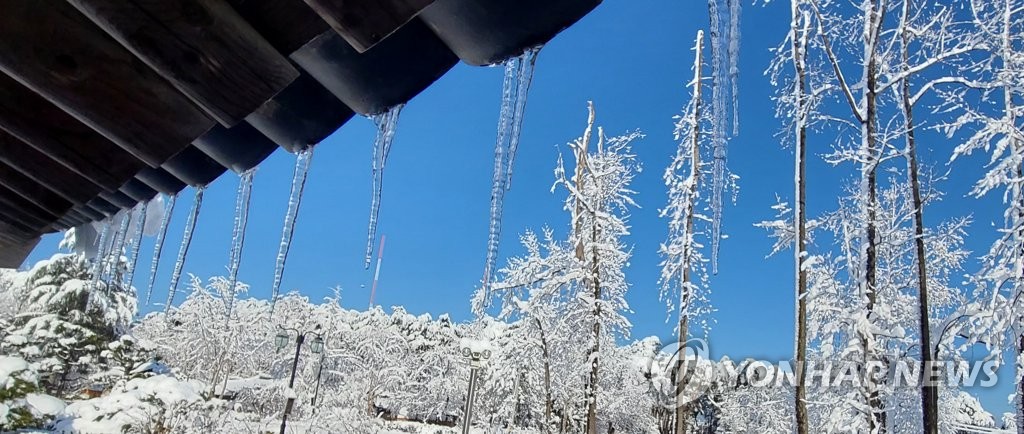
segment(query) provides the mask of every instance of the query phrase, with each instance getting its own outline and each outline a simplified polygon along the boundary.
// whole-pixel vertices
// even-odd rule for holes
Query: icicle
[[[183,237],[172,273],[169,288],[169,292],[164,312],[168,312],[172,306],[187,255],[190,246],[202,203],[205,186],[200,186],[195,188],[195,198],[187,220],[183,235]]]
[[[739,66],[738,68],[740,42],[741,38],[740,27],[741,5],[741,0],[729,0],[729,20],[730,24],[728,46],[729,68],[729,78],[731,85],[732,125],[732,135],[736,137],[739,133],[739,106],[738,101],[739,97],[738,82]]]
[[[489,283],[497,259],[501,230],[501,222],[505,192],[511,188],[512,176],[528,94],[535,68],[536,57],[542,47],[538,46],[528,50],[521,55],[506,61],[495,149],[494,171],[492,181],[489,228],[486,259],[483,282],[489,293]]]
[[[517,63],[516,79],[514,83],[515,87],[515,99],[511,104],[513,109],[512,116],[509,120],[510,128],[506,170],[506,190],[510,190],[515,159],[517,153],[521,131],[529,89],[532,83],[535,68],[536,58],[542,46],[538,46],[530,49],[510,63]]]
[[[116,233],[111,243],[111,246],[106,257],[106,264],[102,273],[103,277],[108,283],[107,287],[109,288],[109,283],[116,275],[130,226],[131,216],[129,212],[125,211],[121,213],[121,218],[118,231]]]
[[[229,277],[226,297],[226,317],[230,318],[236,295],[235,288],[237,281],[246,229],[255,168],[243,172],[240,176],[235,208],[235,213],[228,273]]]
[[[391,108],[386,112],[372,117],[378,129],[374,144],[372,167],[372,193],[368,231],[367,245],[365,255],[364,267],[368,269],[372,260],[372,256],[382,194],[383,173],[394,137],[399,116],[405,104],[400,104]]]
[[[174,208],[177,196],[168,194],[165,198],[164,211],[155,240],[149,279],[147,287],[146,306],[150,304],[161,255],[166,237],[169,224]]]
[[[95,291],[98,287],[98,283],[103,269],[103,264],[106,254],[106,249],[108,244],[108,240],[112,224],[109,218],[103,224],[96,247],[96,254],[94,260],[91,285],[91,291]]]
[[[712,96],[712,185],[711,210],[712,214],[711,253],[712,272],[717,274],[719,253],[722,234],[722,215],[725,189],[727,185],[726,176],[727,145],[730,131],[734,134],[738,133],[738,124],[736,98],[738,92],[737,75],[738,77],[739,21],[740,5],[738,0],[727,0],[727,8],[721,8],[718,0],[709,0],[708,4],[711,30],[712,72],[713,81]]]
[[[270,314],[272,315],[278,296],[279,290],[282,280],[286,261],[294,233],[295,225],[313,153],[313,147],[308,147],[297,154],[288,206],[282,231],[282,236],[276,261],[271,294],[271,307]]]
[[[133,220],[135,224],[133,229],[129,248],[126,273],[123,280],[126,290],[131,290],[138,260],[138,255],[143,236],[148,208],[148,202],[142,202],[137,207]]]

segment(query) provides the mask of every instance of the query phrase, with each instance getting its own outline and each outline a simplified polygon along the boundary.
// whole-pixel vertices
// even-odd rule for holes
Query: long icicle
[[[165,312],[169,312],[173,305],[173,301],[176,294],[178,285],[197,222],[201,207],[205,190],[205,186],[199,186],[195,188],[195,196],[194,201],[186,222],[182,240],[171,277],[167,302],[165,306]]]
[[[148,202],[142,202],[137,207],[134,219],[134,227],[132,231],[131,243],[129,247],[126,273],[124,277],[123,282],[127,291],[132,291],[134,278],[138,260],[138,255],[144,232],[148,208]]]
[[[236,296],[235,287],[237,283],[247,224],[254,175],[256,168],[243,172],[240,176],[236,201],[234,222],[228,272],[229,276],[226,298],[226,317],[230,318]]]
[[[512,105],[513,111],[510,121],[510,133],[508,137],[509,142],[508,147],[506,173],[506,190],[511,189],[511,185],[515,159],[517,153],[529,90],[533,79],[537,55],[543,46],[538,46],[529,49],[516,59],[517,66],[515,86],[515,99]]]
[[[505,191],[510,190],[515,158],[517,152],[529,89],[534,74],[536,57],[542,47],[538,46],[528,50],[521,55],[506,61],[495,147],[494,171],[492,179],[492,183],[487,250],[483,280],[487,292],[489,293],[490,281],[498,256]]]
[[[124,210],[121,214],[121,220],[119,224],[119,228],[111,243],[111,247],[107,255],[106,266],[102,274],[104,278],[108,283],[107,287],[109,290],[109,283],[116,275],[130,226],[131,217],[131,213]]]
[[[287,258],[295,229],[295,224],[313,154],[313,147],[309,147],[302,150],[297,154],[288,206],[282,231],[282,236],[277,256],[272,286],[270,315],[272,316],[279,293]]]
[[[161,256],[169,225],[170,220],[175,206],[177,195],[165,195],[164,209],[157,235],[155,241],[150,270],[149,280],[147,285],[146,306],[150,304]]]
[[[364,268],[368,269],[372,261],[372,256],[377,227],[383,187],[383,174],[393,141],[399,116],[405,104],[398,104],[382,114],[375,115],[371,118],[377,126],[377,133],[374,144],[372,166],[372,194],[368,227],[368,236],[364,264]]]
[[[110,218],[102,223],[103,226],[100,232],[100,236],[96,245],[96,252],[92,272],[91,291],[97,290],[103,268],[103,264],[106,254],[106,249],[111,228],[112,222]]]
[[[717,275],[720,245],[722,234],[722,218],[724,202],[724,191],[727,186],[726,175],[727,148],[730,132],[738,133],[738,121],[735,117],[739,110],[736,101],[738,68],[737,62],[739,45],[739,0],[726,0],[726,8],[720,7],[719,0],[709,0],[708,4],[711,30],[712,72],[712,130],[711,139],[713,146],[712,164],[711,227],[711,271]]]

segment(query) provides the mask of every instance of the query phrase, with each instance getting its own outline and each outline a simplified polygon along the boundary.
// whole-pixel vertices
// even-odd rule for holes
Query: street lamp
[[[298,362],[302,346],[305,341],[307,334],[316,335],[310,346],[312,352],[318,354],[322,352],[324,344],[320,325],[318,325],[311,331],[303,332],[297,329],[292,328],[288,328],[278,325],[279,332],[275,337],[275,342],[276,350],[279,351],[286,347],[291,333],[296,334],[296,350],[293,360],[290,379],[288,387],[290,392],[286,402],[280,430],[280,434],[285,434],[287,419],[294,405],[295,398],[294,387]]]
[[[491,351],[486,349],[482,350],[473,348],[465,344],[461,349],[462,354],[469,362],[471,370],[464,414],[463,434],[469,434],[472,416],[473,405],[476,397],[476,384],[479,370],[483,368],[491,356]]]

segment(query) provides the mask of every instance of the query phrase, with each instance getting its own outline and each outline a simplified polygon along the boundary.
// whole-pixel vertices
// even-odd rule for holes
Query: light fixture
[[[311,343],[311,349],[312,353],[316,354],[320,354],[322,352],[324,343],[321,337],[317,336]]]
[[[275,337],[275,342],[276,350],[279,351],[285,347],[288,344],[289,336],[283,332],[279,332]]]

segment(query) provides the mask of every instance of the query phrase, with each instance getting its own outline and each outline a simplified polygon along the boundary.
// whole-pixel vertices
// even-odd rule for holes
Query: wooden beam
[[[241,15],[283,55],[289,55],[322,33],[330,29],[329,25],[301,0],[229,0],[233,7]]]
[[[185,188],[186,184],[176,178],[164,169],[158,168],[144,168],[137,176],[138,179],[151,188],[159,192],[167,194],[176,194]]]
[[[12,167],[0,161],[0,183],[30,202],[45,210],[56,218],[65,214],[74,204],[53,191],[31,179]]]
[[[98,221],[102,220],[106,217],[105,214],[98,210],[94,207],[87,204],[76,208],[76,211],[85,216],[86,216],[88,221]]]
[[[60,1],[0,0],[0,70],[14,78],[153,167],[161,164],[211,127],[214,122],[169,84],[69,4]]]
[[[154,197],[158,192],[139,180],[134,178],[124,184],[119,190],[121,192],[130,197],[137,202],[143,202],[148,201]]]
[[[36,224],[28,224],[24,222],[25,217],[16,210],[12,208],[0,200],[0,227],[3,227],[1,233],[14,239],[29,239],[41,233]]]
[[[104,191],[99,193],[99,197],[109,202],[122,210],[128,210],[135,206],[138,203],[125,194],[119,191]]]
[[[68,201],[75,204],[81,204],[86,202],[102,190],[100,186],[96,185],[35,149],[15,137],[0,130],[0,161],[15,169],[36,182],[47,187]]]
[[[7,187],[6,185],[0,184],[0,204],[0,208],[5,208],[8,212],[8,214],[26,226],[38,230],[44,228],[59,217],[26,199],[16,192]]]
[[[231,127],[272,97],[298,76],[296,69],[223,0],[69,0],[75,7],[131,51],[225,127]]]
[[[454,66],[459,59],[420,19],[414,19],[370,51],[359,53],[333,31],[326,32],[292,54],[291,58],[346,105],[357,112],[367,115],[380,114],[395,105],[407,102],[429,86]]]
[[[94,183],[108,190],[115,189],[133,176],[146,164],[89,127],[82,123],[42,97],[5,74],[0,74],[0,128]]]
[[[435,0],[304,0],[315,11],[339,34],[354,48],[361,53],[367,51],[413,18],[422,10]]]
[[[247,117],[247,121],[264,135],[279,145],[293,152],[318,143],[327,137],[354,116],[354,112],[308,74],[303,74],[284,90]]]
[[[165,163],[162,167],[164,169],[178,179],[193,187],[207,185],[225,172],[226,168],[218,163],[210,157],[194,146],[189,146],[180,153]]]
[[[96,220],[98,221],[103,220],[114,215],[120,211],[120,207],[113,204],[101,197],[98,196],[85,204],[89,207],[100,212],[104,217]]]
[[[0,268],[19,268],[31,252],[40,241],[40,236],[35,238],[18,243],[0,243]]]

